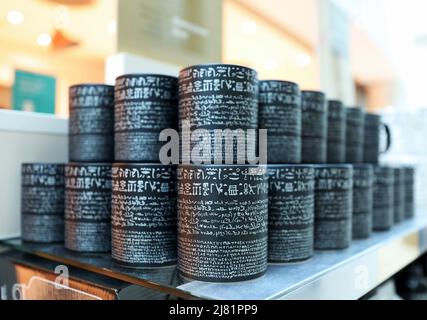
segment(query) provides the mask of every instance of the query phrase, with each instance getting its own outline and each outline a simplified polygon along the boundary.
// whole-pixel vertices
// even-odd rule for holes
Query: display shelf
[[[265,276],[249,282],[236,284],[214,284],[198,282],[191,282],[177,287],[199,297],[213,299],[253,299],[257,300],[294,299],[312,299],[316,300],[329,299],[358,299],[376,287],[413,261],[427,250],[427,217],[423,216],[403,223],[386,232],[374,233],[372,237],[366,240],[358,240],[353,242],[351,247],[345,250],[337,251],[316,251],[314,257],[308,262],[292,265],[270,265]]]
[[[187,299],[198,299],[181,289],[176,288],[179,283],[176,266],[156,268],[136,269],[122,267],[114,263],[111,259],[110,254],[100,253],[79,253],[73,252],[64,248],[63,244],[37,244],[24,242],[19,238],[0,240],[0,244],[22,252],[44,258],[58,263],[88,271],[133,284],[168,294],[172,296]]]
[[[418,215],[415,219],[410,220],[396,226],[391,231],[375,233],[368,240],[358,240],[353,242],[351,247],[345,250],[337,251],[316,251],[314,257],[305,263],[290,265],[270,265],[265,275],[259,279],[238,283],[226,284],[192,281],[184,283],[177,274],[176,266],[162,268],[140,269],[128,269],[115,265],[108,254],[77,254],[64,249],[61,244],[49,245],[27,244],[18,239],[3,240],[2,244],[27,253],[131,283],[170,294],[171,296],[189,299],[230,299],[247,300],[290,299],[358,299],[392,276],[427,251],[427,216]]]

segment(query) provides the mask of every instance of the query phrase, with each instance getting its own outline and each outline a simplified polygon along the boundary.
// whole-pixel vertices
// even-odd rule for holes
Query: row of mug
[[[71,162],[128,162],[159,163],[159,151],[163,144],[159,139],[160,132],[168,128],[180,130],[183,122],[188,121],[191,130],[204,129],[209,131],[213,138],[215,129],[268,129],[267,162],[280,164],[317,163],[378,163],[380,148],[380,136],[381,120],[378,115],[364,113],[361,108],[347,108],[339,101],[327,101],[325,93],[313,91],[301,91],[296,83],[285,81],[259,81],[256,70],[236,65],[212,64],[191,66],[182,70],[178,78],[153,74],[131,74],[118,77],[114,86],[91,84],[83,84],[72,86],[69,91],[69,153]],[[211,151],[214,155],[215,145],[213,141]]]
[[[286,263],[306,260],[313,256],[313,249],[334,250],[348,248],[353,238],[368,238],[373,230],[389,230],[394,224],[414,216],[414,167],[396,168],[366,165],[281,165],[261,166],[228,165],[210,166],[168,166],[157,164],[93,164],[71,163],[66,165],[56,164],[22,164],[22,236],[24,241],[43,242],[57,242],[65,240],[66,248],[79,252],[112,252],[113,261],[125,266],[143,268],[178,264],[181,275],[186,278],[204,281],[222,282],[248,280],[262,275],[266,270],[267,262]]]

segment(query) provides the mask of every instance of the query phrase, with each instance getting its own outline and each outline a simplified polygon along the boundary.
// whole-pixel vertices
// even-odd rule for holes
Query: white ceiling
[[[113,53],[115,48],[115,34],[108,31],[109,24],[116,19],[117,5],[117,0],[96,0],[86,1],[80,0],[73,3],[81,3],[88,2],[88,5],[73,5],[67,6],[69,14],[67,19],[61,21],[68,21],[68,24],[64,26],[63,31],[70,39],[80,42],[80,46],[66,49],[68,54],[80,56],[99,57],[104,57],[108,54]],[[36,40],[39,34],[44,33],[52,34],[58,15],[54,13],[59,3],[70,3],[73,1],[35,0],[0,0],[0,46],[9,43],[16,45],[24,46],[29,48],[38,46]],[[8,12],[12,10],[18,10],[24,14],[24,22],[19,25],[13,25],[8,23],[6,19]]]

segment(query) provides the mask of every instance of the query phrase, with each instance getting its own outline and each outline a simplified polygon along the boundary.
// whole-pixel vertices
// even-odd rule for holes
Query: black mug
[[[378,164],[380,154],[387,152],[391,146],[391,131],[389,126],[381,121],[381,117],[376,114],[367,113],[365,116],[364,133],[365,137],[364,142],[364,163]],[[380,141],[380,131],[382,127],[385,131],[386,135],[386,145],[384,150],[381,150]]]
[[[260,81],[259,108],[259,129],[268,129],[268,163],[281,164],[281,163],[296,164],[301,162],[301,94],[298,85],[294,83],[285,81],[268,80],[266,81]]]
[[[376,166],[374,169],[374,185],[373,218],[373,229],[376,231],[386,231],[391,229],[394,223],[394,172],[391,167],[383,166]]]
[[[353,224],[352,231],[353,239],[365,239],[370,237],[373,228],[372,224],[373,218],[373,196],[374,174],[374,167],[369,164],[355,164],[353,168]]]
[[[414,217],[415,215],[415,179],[416,171],[415,167],[411,166],[407,166],[404,168],[405,172],[405,179],[404,183],[405,187],[405,217],[406,219],[410,219]]]
[[[211,282],[235,282],[253,279],[262,276],[267,269],[268,227],[268,175],[266,166],[220,165],[204,165],[200,166],[180,165],[177,170],[178,247],[178,265],[181,276],[188,279]]]
[[[301,155],[302,163],[309,164],[322,164],[327,162],[327,143],[328,127],[327,129],[328,119],[326,97],[325,93],[314,91],[302,91],[302,140]]]
[[[211,141],[211,161],[215,161],[215,153],[225,159],[227,163],[246,163],[245,155],[238,151],[245,149],[246,137],[242,135],[234,137],[231,147],[224,147],[225,138],[216,136],[215,131],[231,129],[239,129],[246,130],[250,129],[257,130],[259,123],[258,118],[259,86],[258,75],[255,70],[243,66],[224,64],[192,65],[180,71],[179,78],[179,128],[184,138],[185,123],[190,126],[189,130],[205,129],[209,133]],[[186,164],[190,163],[190,154],[194,163],[203,162],[199,152],[195,152],[194,148],[199,142],[191,140],[191,143],[182,143],[181,151],[182,163]],[[256,150],[255,144],[247,145],[247,154],[254,155]]]
[[[21,220],[22,240],[30,242],[48,243],[61,242],[64,240],[64,164],[34,163],[22,164],[21,179]]]
[[[344,106],[342,102],[337,100],[328,100],[328,136],[327,155],[327,159],[328,163],[345,163],[346,149],[346,115]]]
[[[346,162],[355,164],[364,162],[364,123],[365,119],[363,110],[358,107],[352,107],[350,108],[346,108]]]
[[[353,186],[353,165],[338,164],[336,165],[315,165],[315,207],[314,240],[314,248],[317,250],[335,250],[344,249],[350,246],[352,239],[352,208],[353,200],[352,196]]]
[[[315,170],[313,166],[303,165],[268,165],[269,177],[269,212],[268,217],[269,221],[268,228],[268,252],[269,262],[276,263],[289,263],[300,262],[311,258],[313,254],[314,232],[314,204]]]
[[[71,162],[112,162],[114,158],[114,86],[99,84],[80,84],[69,87],[69,158]]]
[[[393,169],[394,173],[394,223],[397,224],[401,223],[405,218],[405,169],[402,167],[397,167]]]
[[[177,260],[177,232],[175,172],[177,167],[160,164],[135,164],[115,163],[112,168],[112,255],[113,261],[121,265],[138,268],[163,266],[175,264]]]
[[[114,110],[115,118],[114,128],[115,132],[115,162],[140,162],[142,163],[159,162],[159,152],[164,142],[159,141],[159,135],[165,129],[177,129],[178,125],[177,112],[178,114],[178,79],[170,76],[153,74],[130,74],[117,77],[115,85],[115,106]]]
[[[78,252],[109,252],[111,248],[111,164],[103,163],[70,163],[65,166],[65,247],[70,250]]]

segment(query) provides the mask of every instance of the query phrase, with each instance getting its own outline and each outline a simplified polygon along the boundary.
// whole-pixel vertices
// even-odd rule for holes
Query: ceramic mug
[[[375,164],[379,163],[380,154],[386,153],[390,149],[392,141],[391,131],[389,126],[381,121],[381,116],[375,114],[367,113],[365,114],[364,135],[365,135],[364,142],[364,162],[367,163]],[[383,128],[385,132],[386,136],[386,145],[384,149],[385,150],[381,150],[380,141],[381,128]]]

